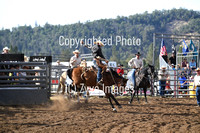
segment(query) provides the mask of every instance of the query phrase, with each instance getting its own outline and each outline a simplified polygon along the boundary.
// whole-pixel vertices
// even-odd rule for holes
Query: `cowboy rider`
[[[102,76],[101,72],[102,74],[102,69],[106,67],[105,66],[102,62],[103,59],[106,63],[110,62],[106,59],[105,58],[102,52],[102,49],[101,49],[104,45],[101,41],[97,41],[95,42],[94,43],[94,44],[92,48],[88,48],[91,49],[93,57],[94,57],[93,62],[95,66],[96,66],[98,70],[97,75],[97,84],[102,85]],[[87,45],[86,46],[88,49]]]
[[[81,63],[81,58],[79,54],[80,54],[79,50],[75,50],[74,52],[73,50],[74,57],[73,55],[70,59],[70,64],[71,68],[67,70],[67,74],[70,79],[72,80],[71,73],[72,75],[73,68],[74,68],[80,65]]]
[[[131,77],[132,77],[132,81],[135,88],[135,73],[137,69],[138,71],[142,69],[143,67],[143,63],[142,59],[140,59],[141,54],[139,53],[141,52],[139,52],[135,54],[136,56],[136,57],[131,59],[128,63],[128,64],[132,69],[133,67],[132,72],[133,70]]]
[[[70,66],[73,68],[79,66],[81,63],[81,58],[79,54],[80,54],[79,50],[74,50],[76,51],[73,51],[74,56],[72,58],[71,56],[70,62]]]

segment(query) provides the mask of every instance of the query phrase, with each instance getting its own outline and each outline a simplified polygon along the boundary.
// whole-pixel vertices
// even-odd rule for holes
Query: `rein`
[[[115,85],[117,85],[112,73],[109,67],[109,71],[111,75],[113,82],[114,80]]]

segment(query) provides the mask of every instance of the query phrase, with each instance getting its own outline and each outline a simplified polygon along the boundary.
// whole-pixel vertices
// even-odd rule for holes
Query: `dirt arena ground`
[[[118,100],[122,105],[123,108],[119,109],[117,108],[118,112],[116,113],[112,112],[111,108],[106,98],[90,98],[88,104],[84,103],[83,99],[80,104],[72,101],[70,102],[66,100],[60,96],[56,96],[52,98],[53,102],[47,105],[23,106],[0,106],[0,132],[20,132],[20,133],[24,132],[28,133],[33,132],[53,132],[63,133],[70,132],[68,133],[79,132],[101,132],[105,133],[110,132],[122,132],[126,133],[131,132],[160,132],[164,133],[179,132],[193,132],[195,133],[200,132],[200,107],[196,107],[196,99],[182,98],[178,99],[174,98],[161,98],[149,97],[148,99],[149,103],[147,105],[142,98],[140,104],[135,101],[130,105],[127,104],[128,100],[127,98],[118,98]]]

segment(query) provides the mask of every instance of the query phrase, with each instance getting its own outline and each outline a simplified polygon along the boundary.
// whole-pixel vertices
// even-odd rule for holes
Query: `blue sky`
[[[165,9],[166,10],[175,8],[179,9],[180,8],[191,9],[199,12],[200,6],[200,0],[118,0],[60,0],[0,0],[0,29],[4,28],[4,29],[21,26],[28,25],[34,26],[36,21],[38,25],[43,26],[47,22],[50,24],[56,25],[58,24],[62,25],[75,23],[80,21],[81,22],[91,21],[100,19],[109,18],[115,18],[118,16],[126,16],[133,15],[137,13],[144,13],[146,10],[150,13],[155,10],[161,10]]]

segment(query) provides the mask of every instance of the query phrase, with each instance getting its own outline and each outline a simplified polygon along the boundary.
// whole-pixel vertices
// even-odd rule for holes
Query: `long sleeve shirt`
[[[136,58],[132,58],[128,63],[129,66],[133,68],[142,68],[143,67],[143,63],[142,59],[138,59],[135,57]]]
[[[199,86],[200,88],[200,76],[196,75],[195,74],[194,81],[194,85],[192,86]]]
[[[80,65],[81,61],[81,57],[79,55],[78,59],[74,54],[73,58],[72,56],[70,60],[70,66],[72,67],[76,67],[74,66]]]
[[[165,69],[165,71],[161,69],[160,71],[159,69],[158,75],[158,79],[161,80],[167,80],[167,79],[169,75],[169,74]]]
[[[100,46],[98,45],[94,45],[91,49],[92,51],[92,53],[94,57],[95,58],[99,57],[98,56],[104,59],[105,59],[105,58],[103,54]]]

